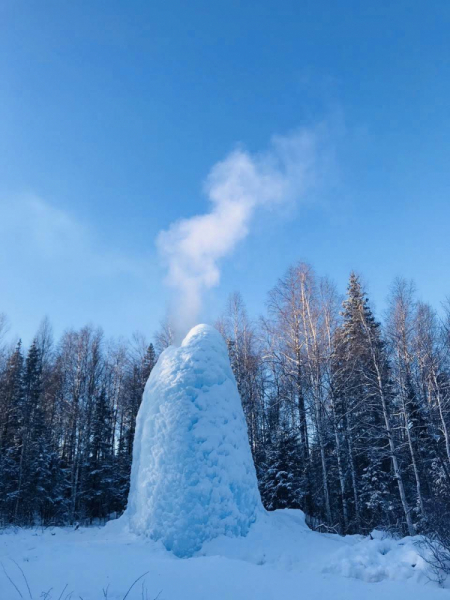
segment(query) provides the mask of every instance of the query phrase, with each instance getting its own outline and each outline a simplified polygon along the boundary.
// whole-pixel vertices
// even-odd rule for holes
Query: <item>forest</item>
[[[299,508],[306,512],[310,526],[321,531],[369,534],[375,527],[408,535],[439,529],[450,507],[450,304],[445,302],[437,309],[417,299],[414,283],[399,278],[392,283],[383,319],[375,316],[361,278],[352,272],[344,297],[328,278],[318,277],[311,266],[301,263],[292,266],[268,294],[265,315],[255,320],[248,317],[242,296],[235,292],[215,324],[224,337],[242,401],[262,498],[266,509]],[[126,506],[136,418],[144,387],[160,352],[172,342],[171,322],[165,321],[151,343],[143,335],[135,334],[131,340],[109,340],[94,326],[65,331],[59,340],[54,340],[49,320],[44,319],[29,349],[7,339],[7,316],[0,319],[0,446],[0,525],[41,525],[101,523],[122,513]]]

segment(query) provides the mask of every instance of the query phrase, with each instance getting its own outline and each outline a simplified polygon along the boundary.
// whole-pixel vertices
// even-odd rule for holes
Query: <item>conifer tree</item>
[[[10,521],[15,518],[16,507],[19,496],[18,492],[20,485],[20,460],[22,452],[22,438],[24,422],[24,396],[23,373],[23,359],[20,339],[14,351],[8,358],[0,391],[1,407],[3,417],[2,428],[0,434],[0,467],[2,475],[0,479],[0,501],[2,505],[2,511]]]
[[[380,491],[392,486],[393,479],[397,481],[407,532],[412,535],[414,530],[404,484],[404,477],[399,459],[399,454],[392,424],[392,391],[389,366],[379,326],[374,318],[358,277],[352,272],[350,279],[347,298],[344,303],[341,345],[348,368],[343,370],[346,383],[344,387],[347,436],[357,523],[362,526],[361,518],[366,521],[369,527],[373,527],[373,514],[364,514],[361,504],[361,494],[369,498],[365,503],[365,508],[377,506],[382,510],[380,503]],[[392,475],[388,471],[392,465]],[[364,489],[360,487],[364,481]]]
[[[49,478],[48,466],[50,459],[46,438],[47,434],[44,416],[42,380],[42,366],[41,355],[35,339],[28,352],[25,364],[24,377],[24,387],[23,424],[21,432],[22,448],[16,513],[22,512],[25,519],[31,520],[33,513],[39,512],[45,501],[47,492],[46,485]]]
[[[265,507],[269,510],[273,510],[285,508],[300,508],[303,497],[304,483],[298,459],[300,451],[298,441],[298,436],[294,433],[282,429],[269,447],[267,452],[265,468],[260,483],[261,496]]]

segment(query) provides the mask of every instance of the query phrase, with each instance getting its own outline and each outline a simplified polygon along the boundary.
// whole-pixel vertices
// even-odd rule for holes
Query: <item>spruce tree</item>
[[[352,481],[355,516],[358,529],[371,528],[380,521],[380,514],[388,517],[388,506],[385,501],[387,491],[393,488],[396,480],[402,505],[407,530],[410,534],[414,533],[410,511],[407,499],[395,432],[392,426],[392,408],[393,398],[389,364],[379,325],[375,320],[370,308],[368,299],[363,290],[358,276],[351,273],[347,298],[343,305],[343,321],[340,342],[344,363],[342,388],[343,392],[348,453]]]
[[[47,487],[50,476],[49,467],[50,457],[48,445],[48,437],[49,433],[46,427],[43,402],[42,375],[42,365],[41,354],[35,339],[28,352],[25,365],[24,378],[24,392],[25,396],[24,407],[25,413],[23,421],[23,454],[21,496],[20,501],[22,505],[21,509],[23,517],[30,521],[33,517],[41,514],[50,491]]]
[[[299,446],[298,435],[284,429],[278,435],[269,448],[266,455],[266,463],[260,484],[260,489],[263,502],[268,511],[284,508],[300,508],[302,505],[304,485],[299,459],[301,455]]]
[[[20,462],[22,451],[22,442],[24,422],[24,400],[23,369],[23,357],[21,347],[21,341],[19,341],[14,351],[7,360],[5,372],[0,391],[3,417],[2,429],[0,433],[0,495],[1,511],[9,521],[14,520],[16,508],[19,496]]]

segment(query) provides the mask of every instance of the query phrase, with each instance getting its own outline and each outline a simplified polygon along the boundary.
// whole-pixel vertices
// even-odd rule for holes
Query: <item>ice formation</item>
[[[192,329],[179,347],[170,347],[162,353],[148,380],[137,419],[133,455],[129,500],[126,515],[131,531],[162,541],[165,547],[179,556],[190,556],[202,547],[202,543],[223,534],[230,536],[246,535],[262,507],[240,398],[230,364],[226,344],[218,331],[208,325],[198,325]]]

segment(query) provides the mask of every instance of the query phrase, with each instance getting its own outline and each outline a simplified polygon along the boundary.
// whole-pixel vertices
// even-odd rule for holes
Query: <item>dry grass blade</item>
[[[23,596],[17,586],[11,578],[7,572],[2,562],[1,564],[2,568],[7,578],[16,590],[22,599],[23,597]]]
[[[11,560],[17,567],[21,573],[27,587],[30,599],[31,600],[32,600],[32,595],[29,584],[24,572],[20,566],[15,560],[11,558]]]
[[[126,600],[126,599],[130,592],[137,582],[147,575],[150,572],[146,572],[139,577],[132,583],[130,587],[127,591],[125,595],[122,600]]]

